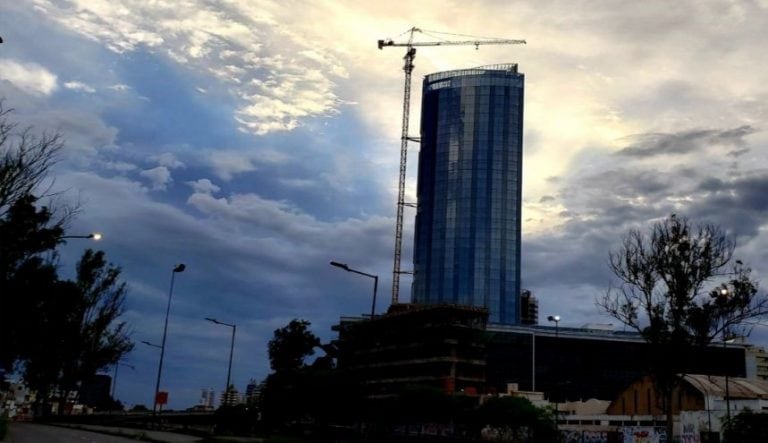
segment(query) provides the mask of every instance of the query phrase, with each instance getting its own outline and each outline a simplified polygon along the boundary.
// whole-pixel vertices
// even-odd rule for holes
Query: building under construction
[[[368,397],[379,397],[397,394],[411,386],[429,386],[443,389],[446,393],[463,392],[471,394],[480,392],[485,389],[486,379],[485,369],[486,365],[485,332],[488,315],[486,309],[452,305],[421,306],[410,304],[393,305],[388,314],[370,319],[344,317],[334,329],[338,331],[338,367],[346,371]]]

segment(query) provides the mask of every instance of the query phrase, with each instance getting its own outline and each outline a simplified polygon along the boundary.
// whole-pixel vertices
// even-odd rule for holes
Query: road
[[[136,443],[135,439],[105,435],[91,432],[44,425],[21,423],[12,423],[10,427],[10,431],[5,441],[9,443]]]

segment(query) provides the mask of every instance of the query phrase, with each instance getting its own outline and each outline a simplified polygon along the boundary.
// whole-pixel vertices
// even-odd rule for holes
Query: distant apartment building
[[[525,325],[538,325],[538,301],[529,290],[523,290],[521,294],[520,307],[521,307],[520,324]]]
[[[222,392],[220,406],[235,406],[244,403],[244,397],[234,386],[230,386],[230,388]]]
[[[250,379],[250,380],[246,387],[245,398],[246,404],[251,405],[258,403],[261,393],[263,389],[263,383],[259,383],[254,379]]]
[[[205,388],[201,390],[201,395],[200,400],[198,404],[198,409],[207,410],[214,410],[215,400],[215,392],[213,388],[209,388],[207,389]]]
[[[764,348],[756,346],[749,346],[746,348],[747,368],[747,377],[763,380],[768,380],[768,355]]]
[[[516,63],[435,73],[426,76],[423,82],[421,125],[421,147],[419,157],[414,248],[414,277],[412,289],[412,302],[419,305],[449,304],[481,307],[488,310],[490,323],[518,324],[520,320],[520,256],[524,75],[518,72]]]

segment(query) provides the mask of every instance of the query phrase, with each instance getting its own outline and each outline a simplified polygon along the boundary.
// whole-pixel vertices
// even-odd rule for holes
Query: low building
[[[369,398],[393,395],[401,392],[407,387],[416,385],[438,387],[448,393],[461,392],[470,395],[476,394],[484,389],[486,380],[485,330],[488,314],[487,309],[454,305],[421,305],[402,304],[393,306],[387,314],[373,319],[354,318],[346,317],[334,328],[340,334],[336,344],[339,350],[338,367],[345,370],[357,380]]]

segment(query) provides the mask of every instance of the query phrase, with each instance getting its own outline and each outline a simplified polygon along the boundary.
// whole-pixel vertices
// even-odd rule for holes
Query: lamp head
[[[218,324],[221,323],[215,319],[207,317],[206,316],[205,320]]]
[[[548,321],[559,322],[561,318],[560,317],[559,315],[554,315],[556,316],[548,316]]]
[[[102,234],[97,232],[96,232],[89,234],[89,238],[94,239],[92,240],[98,241],[102,239]]]
[[[186,265],[182,263],[177,265],[176,265],[173,270],[174,273],[180,273],[184,271],[186,267]]]
[[[336,261],[331,261],[330,264],[331,265],[348,271],[349,269],[348,265],[344,263],[334,262]]]

